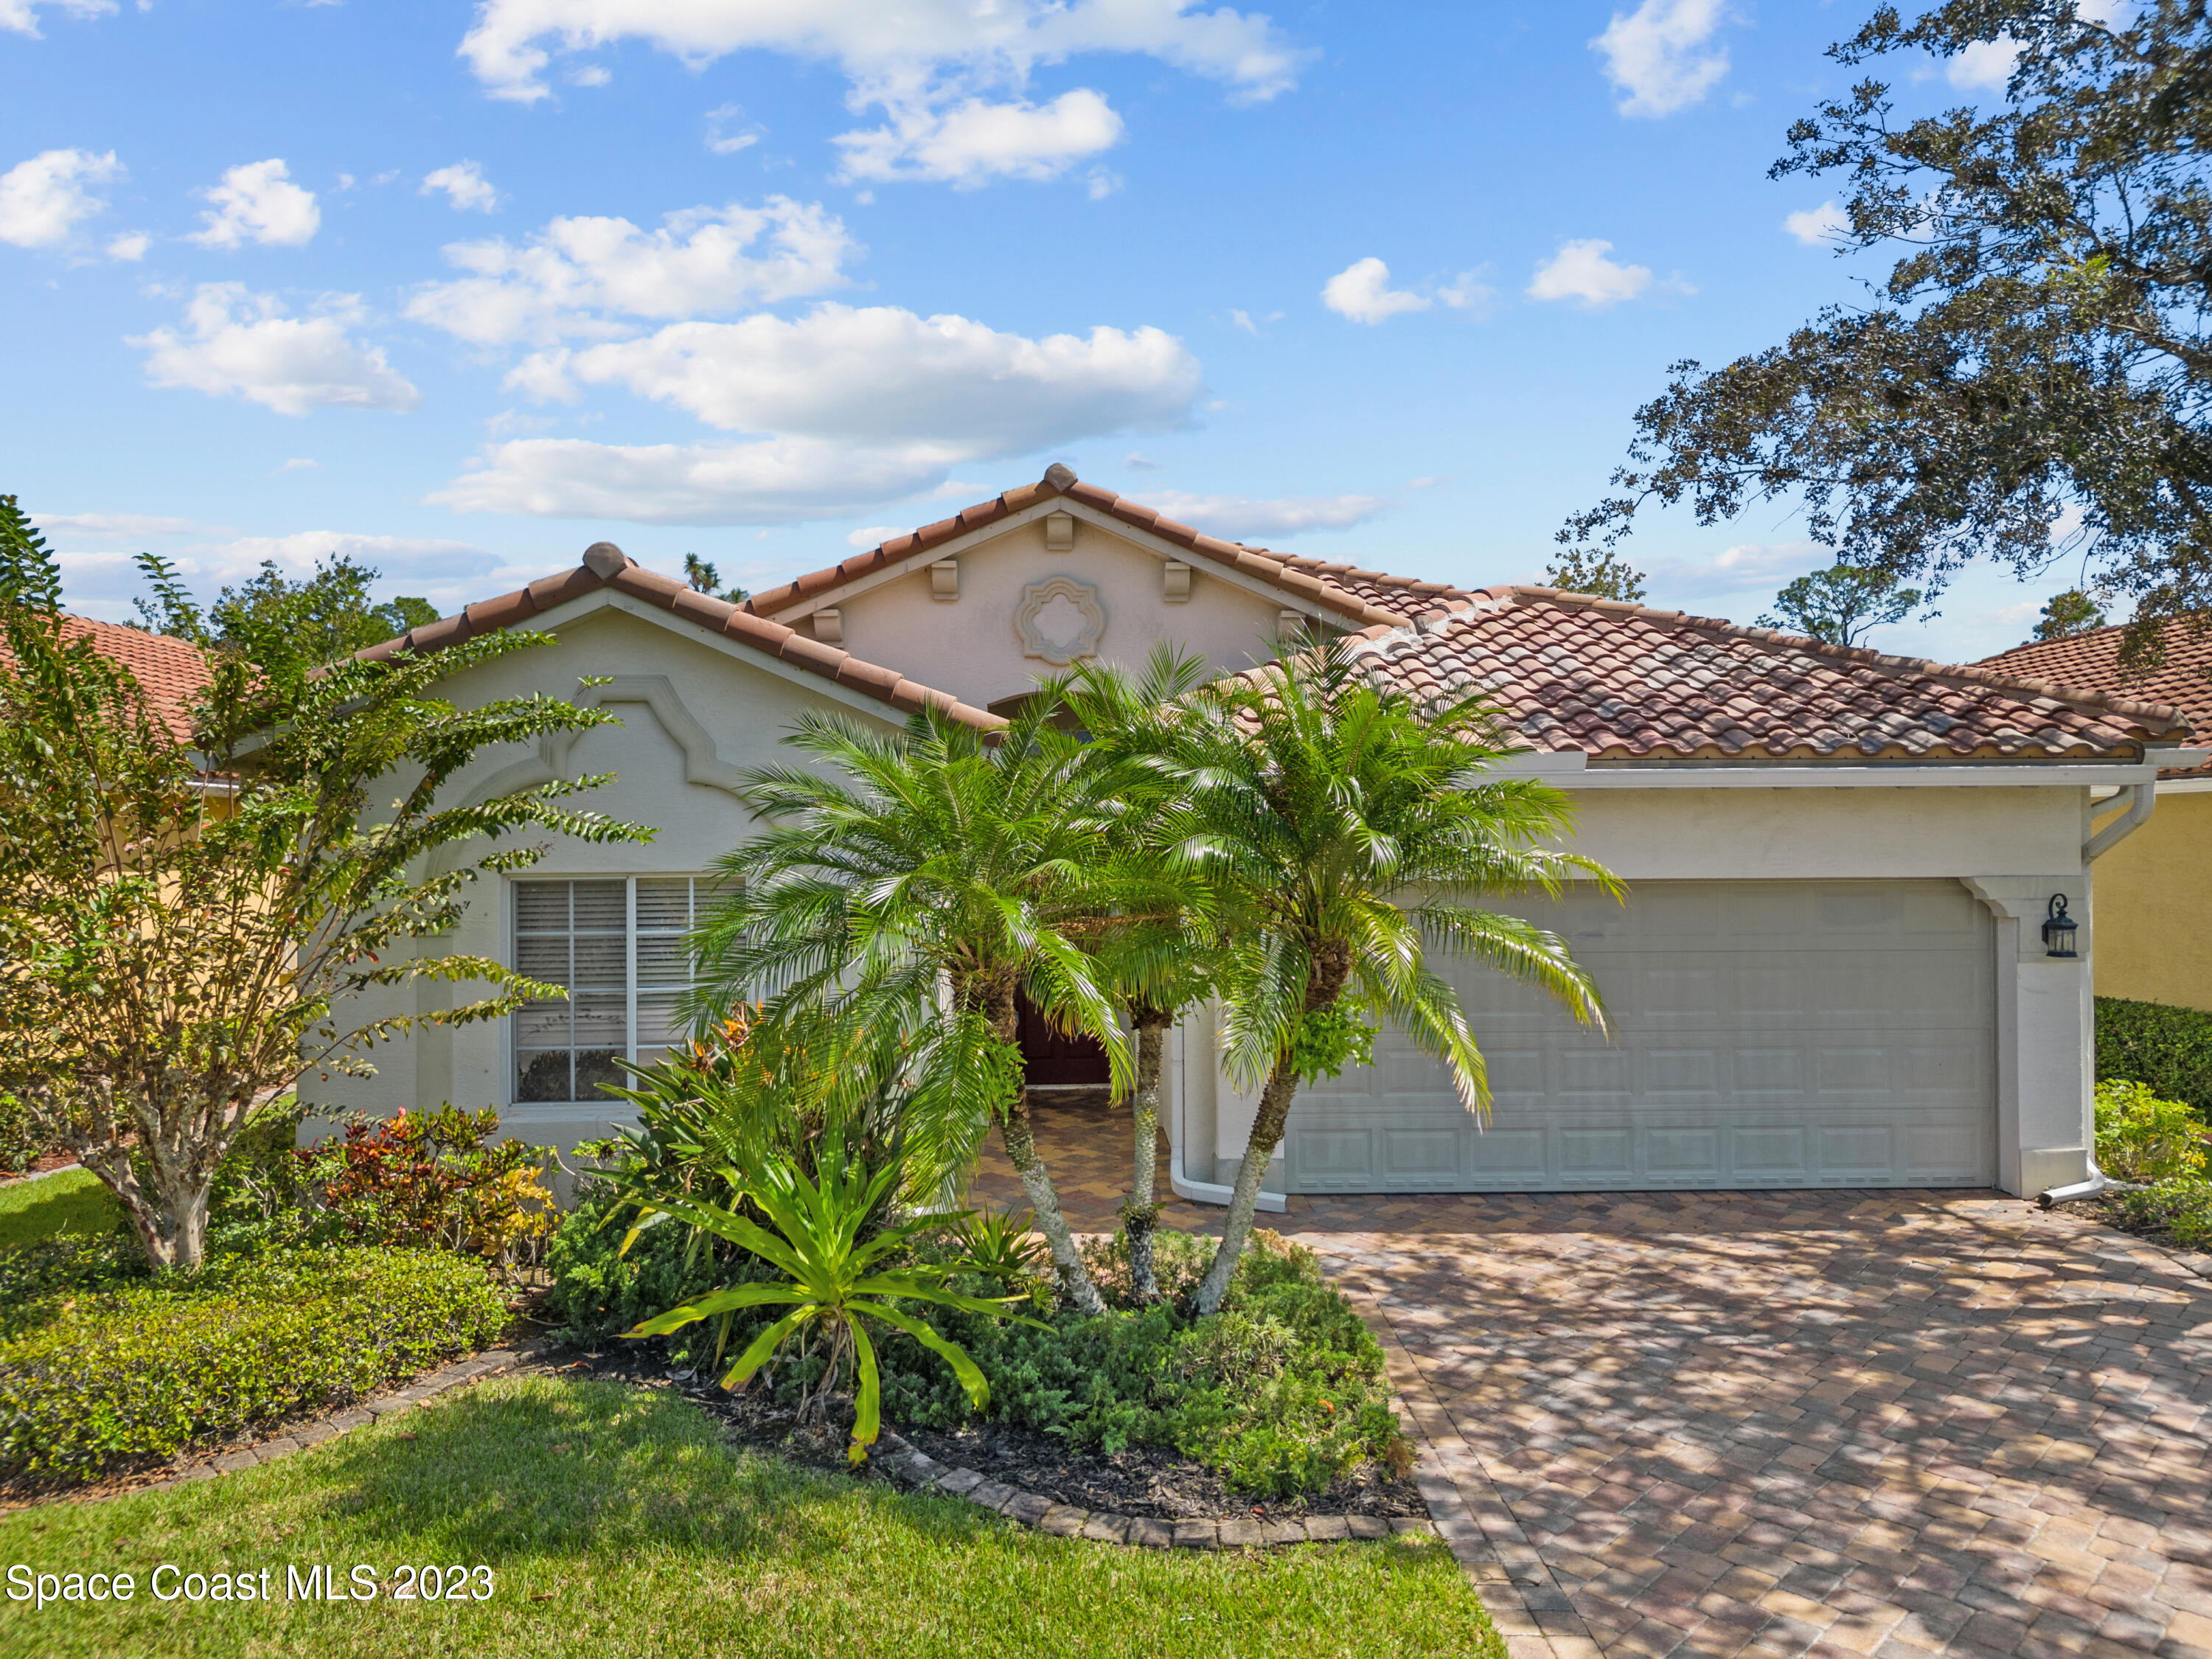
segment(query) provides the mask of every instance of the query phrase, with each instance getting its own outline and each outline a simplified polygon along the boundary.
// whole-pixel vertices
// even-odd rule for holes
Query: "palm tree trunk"
[[[1130,1194],[1122,1209],[1133,1294],[1141,1302],[1158,1297],[1153,1243],[1160,1207],[1156,1197],[1156,1163],[1167,1022],[1144,1010],[1134,1021],[1137,1036],[1136,1075],[1134,1099],[1133,1178]]]
[[[1233,1188],[1222,1241],[1195,1297],[1196,1312],[1203,1317],[1218,1313],[1253,1226],[1262,1176],[1282,1139],[1298,1078],[1288,1052],[1279,1060],[1262,1090],[1259,1109]]]
[[[1048,1171],[1035,1144],[1026,1083],[1017,1086],[1003,1131],[1003,1141],[1052,1254],[1064,1298],[1085,1317],[1103,1315],[1106,1307],[1081,1260]],[[1018,1024],[1013,990],[1010,986],[993,997],[991,1010],[994,1030],[1000,1041],[1011,1045],[1018,1042]]]

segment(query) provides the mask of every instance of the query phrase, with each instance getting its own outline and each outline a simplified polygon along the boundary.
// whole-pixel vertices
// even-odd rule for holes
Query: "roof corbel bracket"
[[[957,559],[949,558],[934,561],[929,566],[930,586],[933,600],[943,603],[956,602],[959,596],[959,564]]]

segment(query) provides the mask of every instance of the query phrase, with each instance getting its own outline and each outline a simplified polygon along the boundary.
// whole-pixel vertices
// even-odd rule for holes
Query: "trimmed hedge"
[[[2160,1097],[2183,1102],[2212,1118],[2212,1012],[2145,1001],[2099,997],[2095,1001],[2097,1080],[2124,1079],[2147,1084]]]
[[[394,1380],[498,1339],[509,1317],[500,1293],[479,1262],[447,1253],[356,1248],[278,1250],[258,1258],[216,1258],[192,1279],[118,1279],[112,1255],[81,1260],[60,1248],[5,1264],[20,1299],[0,1311],[0,1475],[82,1482],[119,1465],[168,1457],[191,1446],[222,1441],[310,1407],[343,1404]]]

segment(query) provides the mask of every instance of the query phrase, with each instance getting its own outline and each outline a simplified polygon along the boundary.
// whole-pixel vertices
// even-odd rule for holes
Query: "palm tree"
[[[762,768],[744,775],[747,795],[770,827],[720,861],[736,890],[703,924],[695,941],[702,979],[692,999],[694,1017],[767,993],[774,1010],[825,1003],[863,1026],[902,1032],[914,1070],[902,1121],[908,1156],[926,1168],[964,1168],[994,1119],[1051,1250],[1065,1297],[1086,1315],[1104,1310],[1079,1255],[1035,1140],[1017,1035],[1018,996],[1105,1044],[1117,1087],[1128,1082],[1128,1055],[1097,965],[1073,934],[1113,903],[1079,737],[1054,728],[1055,702],[1040,696],[1003,732],[981,733],[930,710],[915,715],[902,735],[884,738],[838,715],[808,714],[785,738],[823,769]]]
[[[1196,1296],[1200,1314],[1217,1312],[1252,1226],[1261,1176],[1280,1143],[1298,1081],[1335,1073],[1372,1039],[1362,1015],[1381,1014],[1447,1066],[1468,1110],[1487,1112],[1486,1065],[1454,988],[1428,966],[1430,952],[1475,960],[1550,993],[1581,1022],[1605,1029],[1600,994],[1558,936],[1523,919],[1467,908],[1462,900],[1486,893],[1560,893],[1566,881],[1587,878],[1617,894],[1619,883],[1594,860],[1545,846],[1569,826],[1572,805],[1561,792],[1534,780],[1485,776],[1502,752],[1494,714],[1473,695],[1427,708],[1366,673],[1345,642],[1296,641],[1278,664],[1199,689],[1185,700],[1192,717],[1179,726],[1176,768],[1188,785],[1170,824],[1181,859],[1203,872],[1220,908],[1224,1062],[1234,1080],[1262,1085],[1258,1112],[1234,1185],[1222,1242]]]
[[[1181,701],[1202,684],[1209,671],[1204,659],[1162,641],[1139,677],[1109,665],[1087,664],[1053,688],[1093,739],[1083,759],[1099,781],[1091,793],[1102,805],[1104,837],[1120,891],[1134,902],[1101,921],[1094,952],[1135,1039],[1132,1188],[1121,1208],[1133,1292],[1142,1301],[1158,1297],[1152,1242],[1160,1207],[1156,1191],[1156,1167],[1166,1038],[1181,1011],[1212,994],[1219,955],[1205,885],[1178,868],[1164,830],[1175,820],[1171,806],[1188,787],[1175,765],[1178,727],[1189,717]]]

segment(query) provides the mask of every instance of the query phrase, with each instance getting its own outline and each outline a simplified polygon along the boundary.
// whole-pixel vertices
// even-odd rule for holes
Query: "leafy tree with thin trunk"
[[[2109,624],[2106,613],[2094,596],[2079,589],[2070,589],[2054,596],[2041,610],[2033,636],[2041,641],[2068,638],[2102,629]]]
[[[203,618],[197,603],[163,561],[152,562],[152,594],[134,603],[143,627],[173,635],[198,629],[246,649],[248,641],[282,641],[282,649],[313,665],[330,662],[438,620],[437,609],[422,598],[401,596],[381,603],[370,600],[368,592],[380,573],[342,554],[319,562],[307,578],[288,578],[273,561],[264,561],[253,578],[223,587]]]
[[[1257,1115],[1235,1179],[1221,1243],[1195,1297],[1200,1315],[1218,1311],[1252,1228],[1262,1176],[1282,1141],[1297,1085],[1364,1058],[1379,1015],[1446,1065],[1466,1108],[1482,1113],[1489,1102],[1485,1061],[1455,988],[1430,966],[1432,955],[1471,960],[1549,993],[1583,1024],[1606,1028],[1599,991],[1557,934],[1520,917],[1468,908],[1483,895],[1559,894],[1567,882],[1584,878],[1615,892],[1619,884],[1595,861],[1547,845],[1569,829],[1572,805],[1562,792],[1534,780],[1488,775],[1502,752],[1495,716],[1473,696],[1425,708],[1364,670],[1351,643],[1296,642],[1278,664],[1197,690],[1185,702],[1194,717],[1180,730],[1176,763],[1188,786],[1171,823],[1178,856],[1210,884],[1227,948],[1221,969],[1222,1056],[1232,1081],[1261,1088]]]
[[[1896,576],[1885,571],[1840,564],[1795,579],[1777,593],[1774,614],[1760,616],[1756,625],[1793,633],[1844,647],[1857,647],[1872,629],[1901,622],[1923,599],[1920,591],[1899,587]]]
[[[1623,556],[1610,550],[1572,545],[1564,548],[1546,569],[1543,585],[1563,591],[1640,605],[1646,598],[1645,577]]]
[[[0,498],[0,1079],[118,1199],[155,1267],[198,1267],[214,1175],[258,1099],[313,1069],[368,1073],[373,1046],[421,1027],[487,1020],[562,991],[523,979],[497,962],[441,950],[477,878],[526,868],[545,850],[507,839],[533,830],[593,843],[647,839],[652,832],[563,804],[599,779],[559,781],[468,804],[447,804],[446,785],[485,750],[605,724],[609,716],[537,695],[460,709],[435,694],[436,681],[538,641],[526,632],[494,634],[430,657],[343,662],[322,672],[280,631],[216,641],[189,605],[167,618],[198,653],[206,679],[181,732],[121,663],[93,649],[88,629],[63,613],[57,564],[11,496]],[[401,992],[437,981],[490,988],[446,1009],[376,1015],[362,996],[394,1006]]]
[[[908,1158],[933,1170],[965,1164],[994,1121],[1050,1247],[1064,1297],[1079,1311],[1095,1315],[1104,1306],[1079,1255],[1034,1135],[1018,1038],[1018,998],[1104,1042],[1117,1086],[1128,1082],[1128,1060],[1109,991],[1079,935],[1090,919],[1113,908],[1097,814],[1086,797],[1080,738],[1055,728],[1056,702],[1041,696],[1004,730],[987,734],[926,709],[897,736],[880,735],[841,716],[810,713],[784,738],[822,768],[769,767],[746,773],[743,786],[768,828],[720,861],[734,894],[711,914],[695,939],[701,978],[691,1007],[701,1019],[746,997],[767,996],[770,1014],[827,1002],[869,1029],[904,1032],[914,1072],[903,1120]]]
[[[2033,580],[2069,549],[2081,550],[2094,588],[2134,602],[2126,657],[2150,666],[2163,654],[2164,619],[2212,617],[2212,218],[2207,208],[2212,130],[2212,11],[2200,0],[2158,0],[2117,8],[2061,0],[1948,0],[1912,17],[1886,3],[1829,55],[1857,78],[1793,125],[1770,178],[1838,178],[1845,186],[1839,256],[1887,252],[1896,261],[1861,305],[1827,307],[1777,343],[1709,372],[1692,360],[1674,364],[1662,394],[1636,412],[1637,434],[1608,498],[1567,521],[1561,542],[1617,544],[1645,504],[1689,502],[1700,523],[1715,523],[1777,497],[1802,503],[1810,538],[1836,550],[1836,559],[1937,592],[1965,564],[1987,556]],[[1981,103],[1910,112],[1926,61],[1999,52],[2013,60],[2003,93]]]

